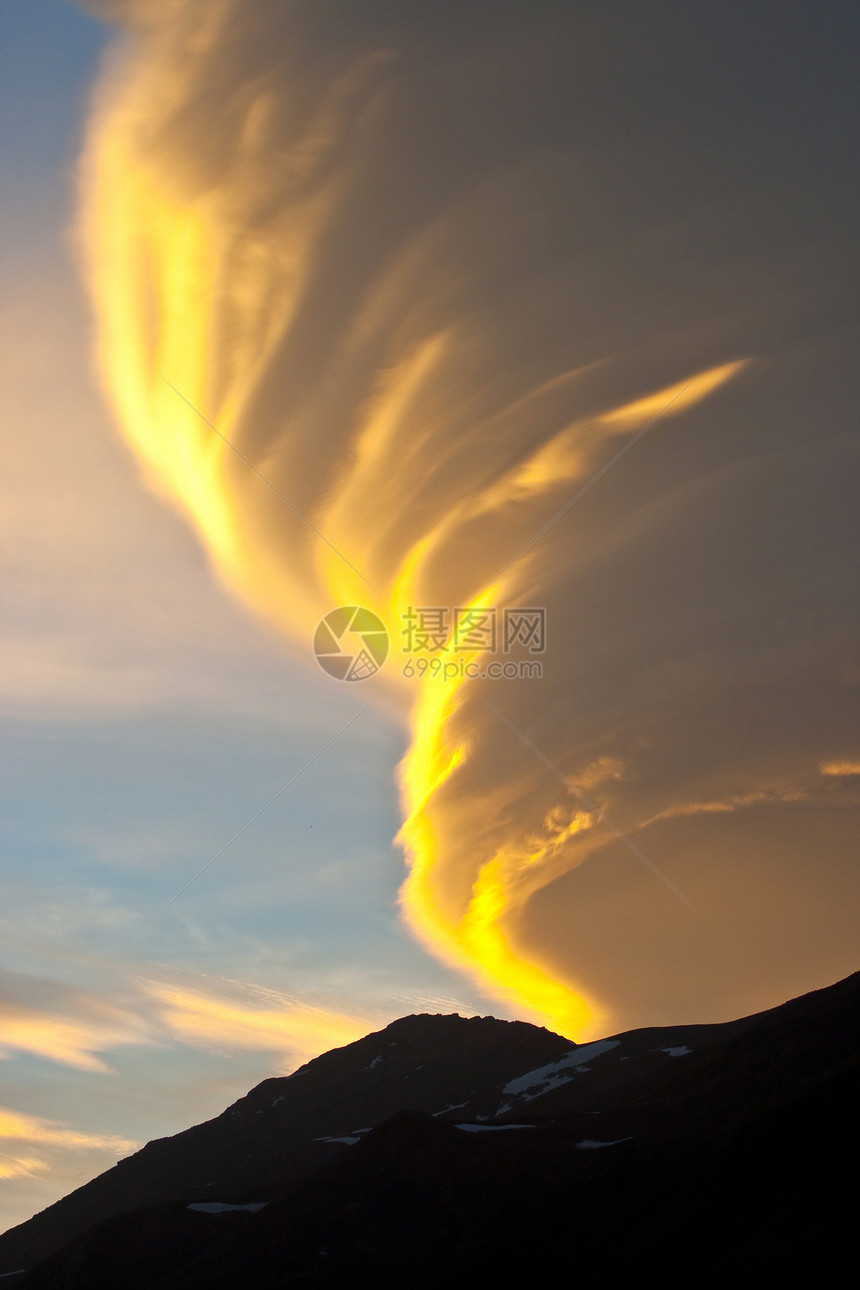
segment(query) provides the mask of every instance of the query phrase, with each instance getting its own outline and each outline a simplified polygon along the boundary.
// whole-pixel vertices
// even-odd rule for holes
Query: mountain
[[[751,1284],[784,1271],[821,1277],[847,1246],[853,1218],[850,1208],[860,973],[845,981],[755,1016],[728,1023],[636,1030],[580,1046],[533,1025],[489,1019],[414,1015],[314,1060],[289,1077],[266,1080],[214,1120],[151,1144],[0,1239],[0,1273],[31,1269],[4,1284],[34,1290],[122,1286],[128,1290],[277,1285],[342,1286],[359,1274],[382,1286],[465,1285],[574,1267],[579,1285],[625,1285],[646,1266],[683,1285]]]
[[[475,1116],[490,1114],[499,1103],[495,1095],[500,1082],[559,1057],[572,1048],[569,1040],[525,1023],[453,1016],[412,1016],[394,1022],[384,1030],[312,1060],[288,1077],[267,1079],[216,1118],[169,1138],[156,1140],[25,1223],[0,1236],[0,1273],[28,1266],[103,1219],[159,1202],[247,1196],[252,1199],[274,1185],[314,1173],[344,1148],[343,1138],[382,1122],[396,1111],[405,1109],[435,1113],[458,1104]]]

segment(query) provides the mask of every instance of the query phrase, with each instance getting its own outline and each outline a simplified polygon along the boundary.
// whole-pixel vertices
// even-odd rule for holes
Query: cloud
[[[112,1071],[101,1055],[117,1047],[151,1042],[153,1037],[152,1025],[139,1014],[94,995],[56,982],[4,970],[0,976],[0,1059],[9,1059],[16,1053],[25,1053],[91,1073],[106,1074]]]
[[[126,1152],[136,1149],[138,1144],[122,1136],[91,1134],[67,1128],[53,1121],[22,1114],[0,1106],[0,1140],[20,1141],[48,1146],[75,1149],[122,1151]]]
[[[186,1043],[223,1052],[246,1050],[282,1054],[285,1067],[290,1069],[328,1049],[350,1043],[377,1027],[378,1021],[327,1010],[293,1000],[272,991],[262,992],[269,1001],[268,1006],[252,1005],[245,999],[173,985],[151,982],[145,986],[151,998],[157,1002],[160,1018],[174,1038]]]
[[[349,1043],[379,1026],[379,1017],[321,1007],[247,982],[232,981],[202,988],[166,981],[126,981],[129,969],[118,964],[119,979],[112,999],[57,982],[7,970],[0,974],[0,1060],[23,1052],[100,1076],[112,1072],[103,1055],[127,1045],[186,1043],[230,1054],[251,1051],[281,1054],[287,1064],[305,1061],[330,1048]],[[115,1001],[117,992],[123,995],[123,1003]]]
[[[138,1148],[138,1143],[123,1136],[88,1133],[69,1128],[55,1121],[28,1115],[0,1106],[0,1181],[35,1177],[52,1169],[55,1165],[39,1156],[18,1154],[18,1144],[25,1144],[30,1148],[34,1147],[51,1157],[57,1151],[105,1151],[113,1153],[127,1153]],[[10,1151],[8,1144],[15,1144]]]
[[[33,1177],[46,1170],[49,1166],[41,1160],[35,1157],[8,1156],[4,1155],[0,1157],[0,1180],[11,1180],[16,1178]]]
[[[488,4],[377,7],[175,2],[124,46],[99,88],[83,166],[82,242],[100,329],[99,357],[107,399],[150,484],[191,522],[225,585],[297,642],[335,605],[366,604],[388,623],[394,648],[369,693],[399,710],[413,742],[399,770],[408,871],[400,906],[421,941],[513,1007],[578,1037],[643,1000],[642,961],[657,995],[672,972],[697,985],[706,1016],[742,998],[689,936],[680,965],[669,950],[678,892],[720,883],[720,857],[705,858],[716,820],[769,784],[791,784],[846,741],[855,586],[844,556],[852,542],[856,448],[844,432],[852,372],[846,316],[848,134],[831,113],[832,58],[799,19],[781,25],[780,51],[739,8],[690,16],[671,0],[586,20],[578,7],[515,2],[500,23]],[[497,614],[514,605],[545,609],[548,638],[540,680],[491,681],[455,667],[405,678],[402,625],[415,605]],[[538,912],[552,890],[572,927],[578,925],[576,873],[611,872],[618,845],[627,845],[630,890],[655,882],[651,956],[629,955],[604,904],[589,964]],[[770,878],[810,857],[823,803],[787,796],[770,804],[792,818]],[[652,821],[685,842],[663,887],[628,841]],[[741,891],[722,911],[745,947],[750,978],[770,968]],[[211,1039],[218,1007],[178,997],[169,1004],[177,1026]],[[820,931],[797,971],[808,981],[832,964],[830,932]],[[268,1035],[280,1022],[235,1019],[236,1035]],[[445,664],[478,664],[485,655],[450,644]],[[754,870],[754,833],[733,844]],[[613,767],[613,773],[577,782],[581,767]]]
[[[846,761],[835,761],[822,764],[821,768],[821,773],[828,776],[855,776],[860,775],[860,762]]]
[[[19,1143],[36,1148],[50,1156],[56,1151],[105,1151],[113,1153],[126,1153],[138,1149],[139,1143],[120,1135],[93,1134],[69,1128],[55,1121],[28,1115],[0,1106],[0,1181],[37,1176],[51,1169],[53,1164],[39,1156],[18,1154],[17,1147]],[[7,1146],[15,1143],[13,1150]]]
[[[34,267],[26,282],[7,292],[0,310],[0,378],[4,384],[6,414],[1,428],[5,501],[0,523],[4,554],[4,615],[0,651],[0,709],[23,719],[75,719],[193,708],[272,719],[289,664],[282,641],[267,639],[227,599],[189,535],[164,507],[140,489],[134,463],[114,440],[89,371],[90,359],[81,305],[65,283]],[[315,722],[314,704],[305,699],[303,722]]]

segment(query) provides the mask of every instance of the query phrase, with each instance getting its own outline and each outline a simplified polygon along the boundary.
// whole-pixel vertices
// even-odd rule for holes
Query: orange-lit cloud
[[[408,874],[400,899],[407,921],[432,949],[520,1011],[579,1038],[601,1025],[607,1005],[596,968],[591,985],[524,930],[537,897],[654,819],[709,817],[810,760],[808,736],[790,717],[796,688],[806,682],[827,691],[841,637],[823,630],[803,652],[793,642],[798,537],[787,499],[805,476],[804,451],[839,480],[838,448],[787,449],[760,409],[791,411],[787,369],[752,360],[784,325],[782,287],[751,298],[747,263],[762,239],[730,252],[712,225],[724,187],[692,138],[686,160],[655,144],[643,161],[641,139],[622,112],[610,140],[593,140],[593,125],[613,84],[599,69],[573,77],[556,60],[581,38],[575,14],[554,11],[533,31],[534,57],[518,60],[513,30],[498,33],[516,70],[516,94],[465,28],[468,4],[427,53],[413,5],[356,23],[336,4],[330,25],[312,9],[219,4],[185,0],[143,23],[99,87],[83,165],[82,247],[99,321],[98,356],[107,398],[152,487],[173,501],[196,529],[224,583],[295,641],[308,641],[318,619],[338,604],[364,604],[388,621],[394,648],[373,694],[402,714],[412,741],[399,773]],[[404,678],[401,623],[411,606],[544,606],[550,635],[542,679],[493,684],[462,670]],[[163,1000],[177,1029],[212,1040],[222,1007],[180,996]],[[251,1018],[225,1010],[223,1026],[258,1043],[288,1021],[277,1011]],[[451,640],[442,661],[481,664]],[[782,281],[770,263],[761,281]]]
[[[119,1046],[150,1042],[153,1030],[146,1019],[128,1011],[91,998],[79,998],[69,991],[68,1012],[62,1012],[45,1004],[44,1009],[0,996],[0,1059],[12,1057],[16,1053],[26,1053],[84,1071],[102,1074],[109,1073],[111,1068],[102,1055]]]
[[[136,1149],[137,1143],[121,1136],[91,1134],[67,1128],[53,1121],[25,1115],[0,1106],[0,1140],[25,1142],[33,1144],[74,1149],[105,1149],[113,1151],[129,1151]]]
[[[107,1151],[113,1153],[127,1153],[137,1149],[139,1144],[123,1136],[115,1135],[93,1134],[71,1129],[51,1120],[23,1114],[0,1106],[0,1181],[37,1176],[52,1168],[51,1163],[40,1155],[19,1154],[21,1144],[49,1155],[56,1151]]]
[[[45,1170],[49,1167],[46,1163],[35,1157],[9,1156],[2,1155],[0,1159],[0,1180],[10,1180],[23,1177],[32,1177]]]
[[[163,507],[140,488],[122,446],[110,438],[109,417],[88,372],[87,336],[64,281],[54,282],[50,263],[40,272],[27,265],[13,266],[22,280],[7,286],[0,308],[0,382],[4,389],[4,415],[0,429],[0,451],[4,464],[4,503],[0,517],[0,541],[6,554],[3,629],[0,639],[0,709],[24,719],[72,719],[83,714],[126,713],[182,705],[272,713],[272,696],[283,692],[282,648],[250,631],[203,568],[193,535],[166,521]]]
[[[147,991],[157,1003],[161,1020],[174,1037],[186,1043],[222,1051],[246,1050],[282,1054],[285,1067],[290,1069],[328,1049],[345,1045],[366,1034],[378,1024],[370,1020],[329,1011],[269,993],[272,997],[269,1006],[253,1006],[245,1001],[167,984],[148,983]]]

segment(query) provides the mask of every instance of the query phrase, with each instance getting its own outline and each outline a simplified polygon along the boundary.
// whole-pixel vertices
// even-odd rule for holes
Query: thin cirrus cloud
[[[645,829],[662,821],[688,816],[736,812],[749,808],[782,804],[818,803],[822,806],[833,804],[857,806],[857,791],[854,785],[833,784],[829,781],[835,778],[840,780],[860,775],[860,764],[844,761],[821,763],[817,773],[800,774],[790,781],[773,781],[755,789],[751,789],[733,796],[706,801],[690,801],[668,807],[650,819],[644,821],[640,827]]]
[[[327,1049],[351,1042],[382,1024],[379,1013],[337,1010],[319,1006],[251,983],[236,981],[191,985],[173,980],[137,979],[130,968],[123,972],[122,1002],[70,987],[61,983],[6,970],[0,978],[0,1059],[24,1053],[100,1076],[114,1073],[104,1055],[123,1046],[184,1043],[230,1055],[250,1051],[278,1054],[287,1070]]]
[[[150,981],[144,988],[155,1004],[161,1023],[175,1040],[220,1052],[255,1051],[279,1054],[284,1072],[328,1049],[350,1043],[382,1024],[369,1018],[324,1009],[290,999],[273,991],[253,991],[258,1000],[261,993],[265,1001],[262,1006],[249,1001],[249,987],[230,994]]]
[[[18,1054],[25,1054],[69,1066],[78,1070],[101,1075],[112,1073],[104,1054],[119,1047],[151,1042],[154,1036],[152,1024],[139,1012],[61,983],[6,970],[0,976],[0,1059],[9,1059]]]
[[[36,1175],[52,1167],[41,1156],[19,1154],[21,1145],[25,1143],[25,1150],[42,1150],[51,1154],[57,1149],[73,1151],[88,1150],[99,1151],[126,1152],[135,1150],[139,1144],[132,1140],[118,1135],[93,1134],[69,1128],[49,1119],[31,1116],[0,1106],[0,1179],[8,1180]]]

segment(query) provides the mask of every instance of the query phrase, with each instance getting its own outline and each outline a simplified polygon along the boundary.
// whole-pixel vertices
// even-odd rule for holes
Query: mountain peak
[[[835,1082],[856,1049],[856,1016],[860,976],[754,1016],[722,1024],[647,1028],[576,1046],[563,1037],[528,1023],[454,1014],[413,1014],[312,1060],[291,1075],[266,1079],[214,1119],[147,1146],[0,1239],[0,1273],[33,1266],[70,1242],[86,1247],[91,1229],[100,1260],[131,1236],[148,1252],[154,1243],[140,1234],[167,1222],[193,1244],[259,1221],[261,1231],[302,1187],[330,1186],[360,1196],[383,1175],[393,1203],[399,1203],[395,1174],[425,1197],[431,1175],[446,1196],[449,1172],[468,1206],[485,1188],[521,1188],[525,1205],[543,1188],[566,1215],[570,1211],[569,1189],[611,1174],[628,1157],[661,1162],[679,1152],[691,1171],[752,1111],[767,1118],[796,1098],[804,1114],[790,1112],[794,1126],[842,1106],[843,1088]],[[726,1156],[726,1177],[739,1172]],[[828,1080],[834,1097],[818,1097]],[[772,1133],[784,1141],[782,1119]]]

